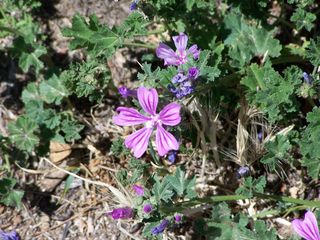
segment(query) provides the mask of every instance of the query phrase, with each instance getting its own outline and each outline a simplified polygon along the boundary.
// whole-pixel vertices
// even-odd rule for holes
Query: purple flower
[[[144,188],[141,186],[134,184],[136,185],[132,185],[134,186],[132,187],[135,192],[137,196],[143,196],[144,194]]]
[[[129,11],[133,11],[137,9],[137,5],[139,1],[140,0],[134,0],[130,5],[129,9],[131,10]]]
[[[192,67],[188,69],[188,77],[192,79],[196,79],[198,77],[199,73],[199,71],[197,67]]]
[[[110,215],[111,215],[114,220],[121,219],[128,219],[133,217],[133,209],[129,207],[125,207],[123,208],[119,208],[115,209],[107,214]]]
[[[320,236],[316,218],[314,214],[310,211],[307,211],[304,217],[304,220],[296,219],[292,221],[292,226],[295,232],[299,235],[307,240],[320,240]]]
[[[3,240],[19,240],[21,239],[19,235],[16,231],[6,232],[4,232],[0,230],[0,239]]]
[[[259,142],[262,143],[263,137],[263,132],[261,131],[259,131],[257,135]]]
[[[169,150],[168,157],[168,161],[172,164],[174,164],[175,163],[178,152],[174,150],[170,151]]]
[[[140,87],[137,91],[137,94],[139,103],[145,112],[151,116],[146,116],[140,113],[135,108],[120,107],[116,108],[119,114],[113,117],[113,121],[116,125],[123,126],[131,126],[140,124],[144,124],[144,127],[133,133],[126,138],[125,143],[126,147],[132,150],[136,158],[140,158],[144,154],[147,149],[149,139],[154,129],[156,129],[156,147],[160,156],[164,156],[170,150],[178,150],[179,144],[173,135],[164,129],[163,125],[170,126],[176,126],[181,122],[180,111],[181,106],[176,103],[171,103],[165,106],[158,114],[156,113],[158,102],[158,92],[153,88],[148,90],[144,87]]]
[[[183,82],[188,79],[188,77],[183,75],[183,73],[179,73],[171,79],[171,82],[174,84]]]
[[[159,225],[151,229],[151,233],[154,235],[156,235],[162,233],[168,225],[169,223],[170,222],[166,219],[164,219]]]
[[[174,42],[176,48],[176,52],[168,46],[166,44],[160,43],[158,48],[156,50],[156,56],[164,60],[164,64],[167,65],[173,65],[178,66],[187,62],[188,55],[192,55],[194,59],[198,59],[199,57],[200,49],[199,51],[197,45],[192,45],[187,51],[186,47],[187,49],[188,36],[183,33],[181,33],[177,36],[173,36],[172,38]]]
[[[174,217],[176,223],[178,223],[182,221],[182,216],[180,214],[176,214]]]
[[[313,81],[313,80],[312,76],[305,72],[303,72],[303,77],[305,82],[309,85],[311,85]]]
[[[236,175],[237,179],[239,179],[243,177],[248,176],[250,172],[250,170],[248,166],[244,166],[240,167],[237,171]]]
[[[124,86],[118,88],[118,92],[120,93],[122,97],[126,99],[130,96],[133,97],[137,97],[137,91],[135,90],[131,90]]]
[[[150,204],[145,204],[143,207],[143,211],[147,214],[151,212],[152,210],[152,205]]]

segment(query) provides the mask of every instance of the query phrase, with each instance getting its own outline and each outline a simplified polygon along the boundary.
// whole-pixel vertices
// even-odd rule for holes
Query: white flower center
[[[161,120],[159,119],[159,115],[157,114],[153,116],[151,116],[151,120],[150,120],[145,123],[145,127],[148,128],[154,128],[157,124],[161,124]]]

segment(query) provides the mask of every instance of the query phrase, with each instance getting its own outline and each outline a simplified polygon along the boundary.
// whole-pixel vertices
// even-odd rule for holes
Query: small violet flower
[[[199,58],[200,50],[198,50],[198,46],[195,44],[191,46],[187,51],[187,48],[188,36],[183,33],[181,33],[177,36],[173,36],[172,38],[174,42],[176,48],[176,52],[168,46],[166,44],[160,43],[158,48],[156,50],[156,56],[164,60],[164,64],[167,65],[173,65],[178,66],[187,62],[188,55],[192,55],[194,59],[198,59]]]
[[[126,99],[130,96],[131,97],[137,97],[137,91],[135,90],[131,90],[124,86],[118,88],[118,92],[120,93],[122,97]]]
[[[137,9],[137,5],[139,1],[140,0],[133,0],[135,1],[131,1],[133,2],[131,3],[129,8],[131,12],[132,11],[133,11]]]
[[[132,185],[134,186],[132,187],[135,192],[137,196],[143,196],[144,194],[144,188],[141,186],[134,184],[136,185]]]
[[[133,217],[133,209],[129,207],[125,207],[123,208],[119,208],[115,209],[107,214],[110,215],[111,215],[111,216],[114,220],[121,219],[128,219]]]
[[[311,85],[313,81],[313,80],[312,76],[305,72],[303,72],[303,77],[306,84]]]
[[[188,69],[188,78],[192,79],[196,79],[198,77],[199,73],[199,71],[197,67],[192,67]]]
[[[152,210],[152,205],[150,204],[145,204],[143,207],[143,211],[147,214],[149,214]]]
[[[169,223],[170,222],[166,219],[164,219],[159,225],[151,229],[151,233],[154,235],[157,235],[163,232],[168,225]]]
[[[292,221],[292,226],[295,232],[302,237],[307,240],[320,240],[320,236],[316,218],[314,214],[310,211],[307,211],[304,217],[304,220],[296,219]]]
[[[248,176],[250,172],[250,170],[248,166],[241,166],[237,171],[236,175],[237,179],[241,179],[240,178]]]
[[[19,240],[21,239],[19,235],[16,231],[6,232],[0,230],[0,240]]]
[[[182,216],[180,214],[176,214],[174,217],[176,223],[180,223],[182,220]]]
[[[168,157],[167,157],[169,162],[172,164],[174,164],[175,163],[178,152],[174,150],[173,150],[168,153]]]
[[[137,89],[137,95],[139,103],[145,112],[150,116],[146,116],[140,113],[135,108],[119,107],[117,109],[118,115],[114,116],[113,119],[114,124],[121,126],[131,126],[140,124],[144,124],[144,127],[128,136],[125,141],[125,146],[133,151],[133,153],[136,158],[140,158],[144,154],[147,149],[149,140],[154,129],[156,129],[156,147],[160,156],[163,156],[171,150],[178,150],[179,144],[173,135],[164,128],[164,125],[169,126],[176,126],[181,122],[180,111],[181,106],[176,103],[171,103],[167,105],[158,113],[156,113],[158,102],[158,94],[155,88],[147,89],[144,86]]]

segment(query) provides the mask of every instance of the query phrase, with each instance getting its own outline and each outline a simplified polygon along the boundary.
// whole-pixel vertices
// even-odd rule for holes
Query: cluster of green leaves
[[[151,228],[157,225],[165,218],[173,218],[174,212],[170,213],[163,211],[163,207],[169,206],[182,200],[189,200],[193,199],[198,196],[195,190],[195,177],[189,178],[186,177],[186,173],[179,166],[174,173],[170,175],[166,174],[165,176],[161,178],[156,174],[150,178],[150,182],[152,186],[150,191],[147,192],[147,200],[142,203],[151,203],[154,209],[154,215],[145,217],[144,222],[147,223],[143,231],[145,237],[152,237]],[[161,235],[158,235],[158,238],[161,239]]]
[[[253,177],[249,176],[250,177],[245,178],[242,185],[236,190],[236,194],[237,194],[249,197],[247,198],[252,198],[254,192],[261,193],[263,193],[266,185],[266,178],[263,176],[258,177],[260,178],[254,179]]]
[[[3,0],[1,8],[3,9],[0,14],[0,36],[6,36],[10,34],[14,34],[15,38],[13,41],[13,45],[10,50],[11,54],[18,59],[19,66],[24,72],[28,72],[32,67],[37,75],[44,66],[43,62],[39,58],[48,52],[46,49],[41,43],[40,34],[41,33],[40,28],[38,24],[34,22],[32,16],[30,12],[37,8],[41,5],[39,1],[35,0],[30,1],[28,0],[16,0],[12,1],[8,0]],[[11,14],[14,12],[16,13],[15,15]]]
[[[230,209],[226,203],[222,203],[213,207],[211,219],[208,220],[199,224],[197,231],[201,234],[205,233],[208,239],[222,240],[233,239],[243,239],[254,240],[258,239],[271,240],[277,239],[277,233],[275,229],[271,229],[261,220],[257,220],[251,225],[248,217],[242,214],[238,214],[235,216],[232,215]],[[207,228],[200,228],[201,225]],[[252,225],[250,228],[247,226]]]
[[[41,143],[42,147],[45,147],[45,153],[48,149],[48,144],[51,140],[60,142],[71,141],[80,139],[79,133],[84,127],[75,121],[70,110],[61,111],[57,112],[54,105],[59,106],[63,102],[68,101],[67,98],[70,94],[65,85],[59,77],[54,74],[49,78],[40,82],[40,84],[32,83],[28,84],[22,94],[22,99],[25,105],[25,114],[20,116],[17,120],[9,125],[9,139],[14,143],[17,148],[24,151],[31,152]]]
[[[240,82],[248,88],[247,94],[247,98],[252,105],[256,106],[264,112],[268,116],[268,120],[273,123],[289,119],[297,113],[299,108],[299,103],[297,99],[297,94],[296,94],[302,83],[302,71],[297,67],[294,66],[286,68],[282,77],[278,72],[274,70],[269,62],[263,66],[259,66],[256,64],[251,64],[246,70],[246,75]]]
[[[253,57],[264,58],[268,56],[272,57],[276,57],[280,56],[280,52],[282,48],[279,40],[273,38],[273,32],[265,29],[257,23],[251,22],[249,25],[249,21],[245,19],[241,13],[235,11],[226,15],[224,19],[225,28],[231,32],[223,42],[228,46],[228,53],[231,58],[230,65],[234,67],[240,68],[249,63]]]

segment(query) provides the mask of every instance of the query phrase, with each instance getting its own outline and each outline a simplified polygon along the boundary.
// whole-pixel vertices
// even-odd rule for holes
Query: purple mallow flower
[[[164,125],[169,126],[176,126],[181,122],[180,111],[181,106],[176,103],[171,103],[165,106],[158,114],[156,113],[158,102],[158,94],[155,88],[149,89],[141,86],[137,91],[138,100],[145,113],[149,113],[149,117],[139,113],[135,108],[119,107],[117,109],[118,115],[113,117],[113,121],[116,125],[123,126],[130,126],[144,124],[144,127],[133,133],[126,138],[125,143],[126,147],[131,149],[135,157],[139,158],[144,154],[147,149],[149,139],[154,129],[156,129],[156,147],[160,156],[163,156],[171,150],[178,150],[179,144],[172,134],[165,130]]]
[[[313,80],[312,76],[305,72],[303,72],[303,77],[305,82],[309,85],[311,85],[313,81]]]
[[[164,219],[159,225],[151,229],[151,233],[154,235],[157,235],[163,232],[168,225],[169,223],[170,222],[166,219]]]
[[[121,219],[128,219],[133,217],[133,209],[129,207],[122,207],[124,208],[119,208],[115,209],[112,211],[108,213],[107,214],[111,216],[114,220]]]
[[[177,36],[173,36],[172,38],[174,42],[176,48],[176,52],[168,46],[166,44],[160,43],[158,48],[156,50],[156,56],[164,60],[164,64],[167,65],[173,65],[178,66],[187,62],[188,55],[192,55],[194,59],[198,59],[200,51],[198,49],[197,45],[192,45],[187,51],[187,48],[188,36],[183,33],[181,33]]]
[[[296,219],[292,221],[292,226],[295,232],[302,237],[307,240],[320,240],[320,236],[316,218],[314,214],[310,211],[307,211],[304,217],[304,220]]]
[[[149,214],[152,210],[152,205],[150,204],[145,204],[143,207],[143,211],[147,214]]]
[[[197,67],[192,67],[188,69],[188,78],[192,79],[196,79],[198,77],[199,73],[199,71]]]
[[[176,160],[178,152],[174,150],[173,150],[168,153],[168,157],[167,157],[169,162],[172,164],[174,164]]]
[[[134,185],[132,186],[134,187],[132,187],[135,192],[137,196],[143,196],[144,194],[144,188],[143,187],[136,184]]]
[[[0,230],[0,240],[19,240],[21,239],[19,235],[16,231],[6,232]]]
[[[131,97],[137,97],[137,91],[135,90],[128,89],[127,87],[123,86],[118,88],[118,92],[120,93],[122,97],[126,99],[130,96]]]
[[[177,213],[174,217],[176,223],[180,223],[182,220],[182,215],[178,214]]]

